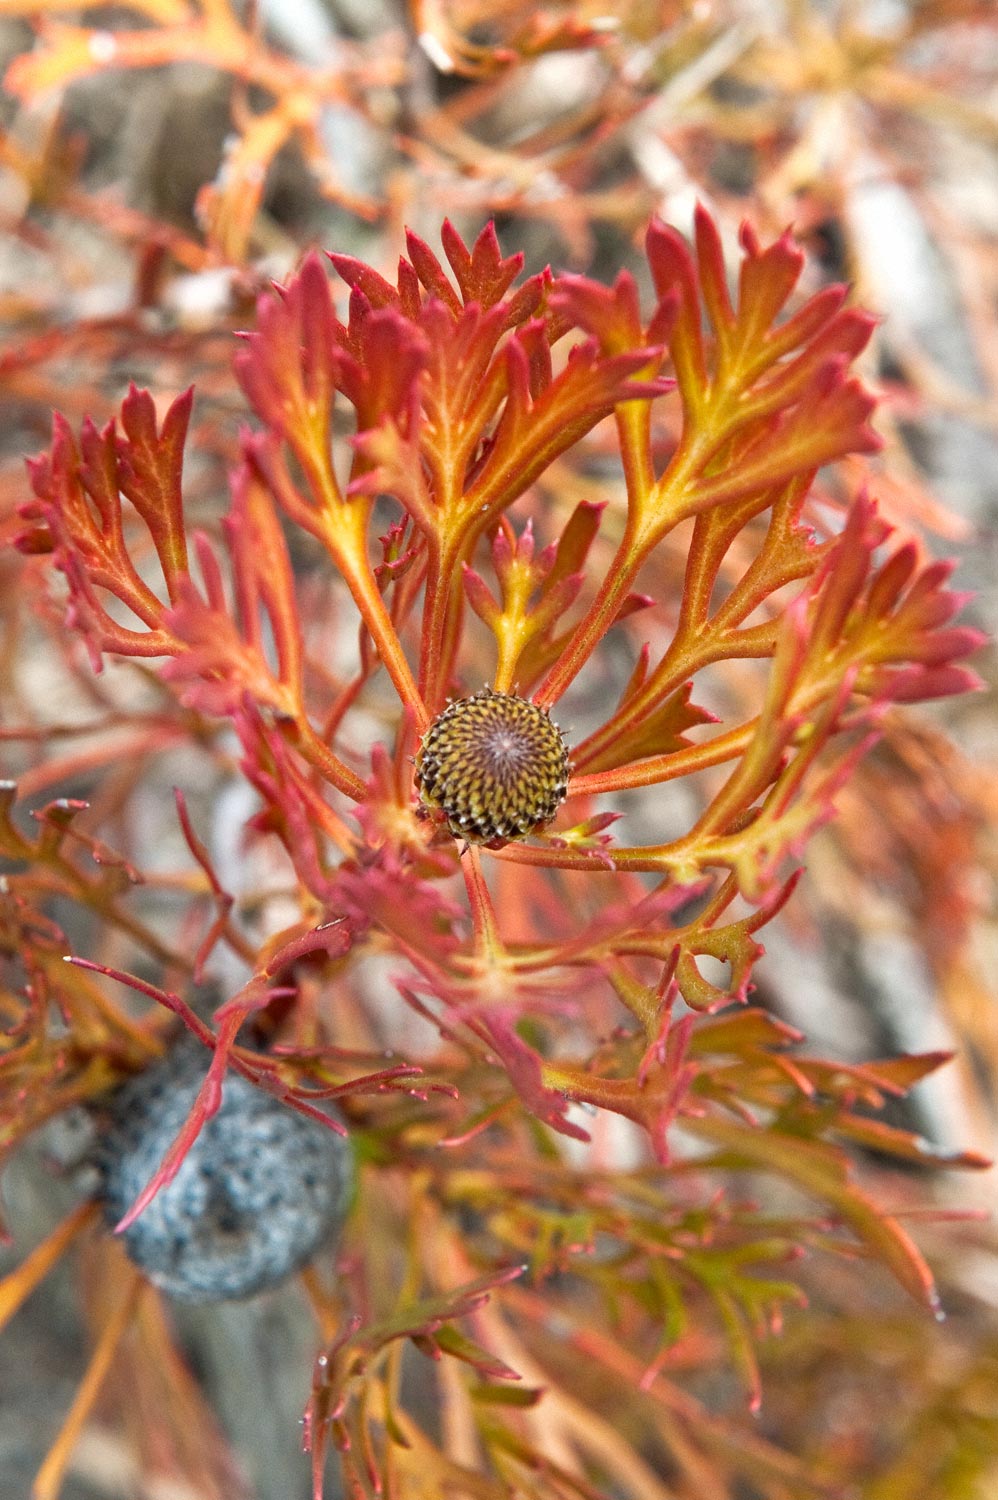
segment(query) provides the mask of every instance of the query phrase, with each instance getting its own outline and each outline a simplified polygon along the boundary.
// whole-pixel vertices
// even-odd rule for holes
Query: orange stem
[[[482,868],[480,850],[474,846],[469,846],[462,861],[462,870],[465,877],[479,954],[483,958],[494,961],[504,955],[505,950],[499,933],[494,909]]]
[[[73,1241],[99,1214],[98,1204],[88,1201],[78,1205],[25,1259],[18,1268],[0,1281],[0,1329],[4,1326],[44,1278]]]
[[[38,1472],[32,1488],[31,1500],[57,1500],[69,1459],[109,1372],[118,1347],[134,1316],[140,1294],[146,1289],[147,1284],[136,1269],[129,1267],[127,1280],[118,1305],[102,1331],[91,1360],[61,1429]]]

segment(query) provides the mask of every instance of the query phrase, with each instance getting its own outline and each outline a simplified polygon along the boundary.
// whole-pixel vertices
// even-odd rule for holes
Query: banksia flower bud
[[[450,704],[426,730],[416,764],[416,778],[424,808],[441,811],[453,836],[478,844],[521,838],[552,819],[566,794],[569,769],[568,750],[560,730],[545,711],[520,696],[486,690]]]
[[[190,1147],[175,1178],[164,1186],[121,1236],[128,1255],[160,1289],[181,1302],[204,1303],[247,1297],[279,1284],[308,1261],[343,1226],[353,1179],[351,1144],[342,1136],[293,1110],[233,1072],[226,1075],[221,1106]],[[96,1161],[102,1178],[101,1198],[108,1222],[117,1223],[148,1183],[187,1117],[204,1077],[204,1050],[183,1042],[112,1095]]]

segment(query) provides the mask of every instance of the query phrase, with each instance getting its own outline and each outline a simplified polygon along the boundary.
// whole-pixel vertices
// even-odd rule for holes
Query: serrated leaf
[[[717,723],[717,716],[692,702],[693,682],[687,682],[656,708],[646,714],[634,728],[618,737],[600,753],[584,759],[581,763],[588,774],[638,761],[647,756],[670,754],[691,744],[686,732],[701,725]],[[627,687],[633,692],[640,684],[641,676],[634,676]]]

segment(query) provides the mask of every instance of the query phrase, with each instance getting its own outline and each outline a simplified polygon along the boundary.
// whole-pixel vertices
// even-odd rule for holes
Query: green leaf
[[[848,1160],[842,1151],[828,1144],[785,1134],[775,1127],[759,1128],[712,1116],[686,1120],[687,1130],[720,1148],[713,1164],[757,1169],[772,1172],[796,1184],[808,1194],[831,1207],[873,1257],[884,1264],[917,1302],[934,1314],[938,1311],[938,1297],[931,1271],[917,1247],[902,1227],[851,1181]]]

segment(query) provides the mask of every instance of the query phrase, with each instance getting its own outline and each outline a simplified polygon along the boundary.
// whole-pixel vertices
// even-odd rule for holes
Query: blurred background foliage
[[[316,244],[363,257],[391,277],[405,224],[434,242],[445,214],[468,239],[493,217],[505,251],[609,279],[624,265],[641,276],[640,234],[653,213],[687,230],[698,198],[715,213],[732,248],[744,216],[768,239],[792,223],[810,252],[804,291],[840,279],[884,319],[863,367],[879,394],[884,451],[828,477],[829,500],[870,483],[890,520],[928,552],[957,553],[976,619],[993,633],[998,618],[998,20],[988,0],[622,0],[538,7],[504,0],[140,0],[115,6],[0,0],[0,320],[0,536],[11,535],[26,490],[22,458],[47,442],[51,408],[105,420],[132,378],[166,401],[194,380],[198,395],[187,473],[190,514],[209,528],[217,523],[243,408],[231,374],[232,334],[250,321],[254,296]],[[952,1047],[957,1060],[904,1104],[897,1120],[946,1148],[994,1152],[998,1133],[998,929],[996,923],[998,769],[993,656],[975,663],[991,687],[936,712],[898,715],[839,798],[840,818],[814,841],[799,895],[767,933],[758,998],[808,1035],[813,1050],[848,1060]],[[813,1305],[763,1346],[765,1400],[759,1419],[744,1418],[723,1355],[697,1348],[688,1384],[690,1407],[657,1413],[684,1465],[662,1492],[713,1498],[801,1495],[799,1471],[771,1472],[769,1438],[817,1474],[815,1493],[889,1500],[985,1500],[998,1488],[998,1255],[993,1226],[976,1219],[929,1226],[921,1235],[940,1280],[948,1321],[932,1326],[884,1282],[826,1262],[802,1275]],[[262,1321],[236,1306],[190,1316],[182,1330],[191,1356],[261,1497],[297,1495],[302,1483],[296,1437],[312,1337],[288,1298],[278,1297]],[[0,767],[30,797],[93,794],[78,778],[93,754],[72,726],[121,688],[112,672],[89,704],[61,704],[52,736],[51,670],[16,587],[17,559],[0,553],[0,726],[38,724],[38,742],[0,741]],[[8,1333],[0,1375],[0,1469],[6,1494],[24,1495],[81,1366],[84,1336],[66,1278],[57,1276]],[[101,781],[102,814],[131,843],[155,844],[173,810],[165,768],[146,775],[138,754]],[[67,1498],[135,1494],[117,1439],[98,1424],[77,1452]],[[7,1183],[9,1217],[38,1238],[55,1220],[51,1196],[24,1176]],[[993,1209],[995,1174],[930,1183],[938,1207],[957,1212]],[[593,440],[582,469],[562,469],[567,491],[604,499],[616,482]],[[729,1418],[759,1463],[728,1471]],[[657,563],[659,588],[679,583],[682,555],[667,549]],[[751,666],[733,664],[725,692],[752,693]],[[626,1432],[623,1383],[602,1408]],[[664,805],[654,819],[683,822],[689,809]]]

